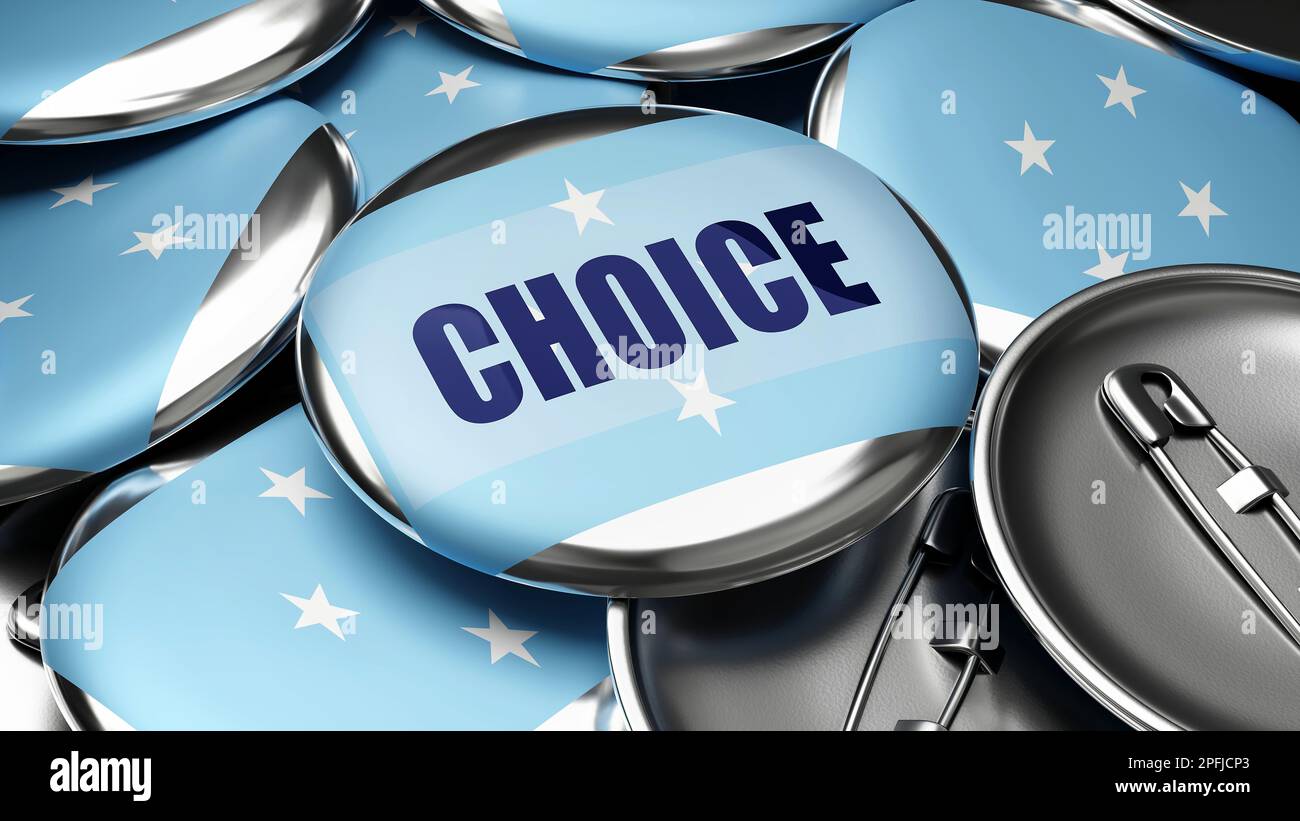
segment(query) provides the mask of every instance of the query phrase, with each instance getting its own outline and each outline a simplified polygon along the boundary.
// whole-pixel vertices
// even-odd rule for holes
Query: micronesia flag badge
[[[298,360],[310,416],[336,466],[382,515],[430,548],[483,571],[543,586],[606,595],[675,595],[737,586],[796,569],[851,543],[903,506],[951,450],[970,411],[978,375],[978,354],[968,304],[940,246],[898,199],[863,166],[797,133],[747,118],[685,108],[624,106],[578,110],[515,123],[457,144],[407,173],[369,202],[326,252],[305,298]]]
[[[1211,71],[1205,61],[1098,7],[1056,20],[1057,4],[1028,4],[1033,10],[992,2],[914,0],[862,26],[831,59],[813,106],[810,134],[869,167],[922,214],[951,252],[975,304],[982,345],[994,359],[1032,318],[1087,286],[1134,271],[1181,264],[1234,263],[1300,271],[1300,243],[1295,242],[1295,193],[1300,187],[1300,126],[1285,110],[1236,79]]]
[[[9,148],[0,153],[0,260],[0,504],[36,495],[117,464],[183,427],[251,375],[291,337],[306,280],[317,257],[357,207],[358,187],[355,166],[342,138],[309,106],[280,97],[249,107],[213,123],[127,140],[72,146]]]
[[[155,132],[219,115],[260,99],[308,74],[344,46],[369,16],[374,0],[205,0],[201,2],[64,0],[10,4],[0,37],[0,143],[37,144],[86,142]]]
[[[298,85],[300,99],[316,108],[344,134],[361,170],[366,194],[373,195],[416,163],[461,140],[520,119],[579,107],[640,103],[646,85],[554,70],[490,47],[438,19],[411,0],[408,14],[377,14],[348,48]]]
[[[387,525],[344,485],[321,451],[300,406],[293,407],[203,459],[129,473],[105,489],[73,528],[44,594],[40,615],[40,648],[64,716],[76,728],[213,729],[620,729],[622,720],[608,678],[604,599],[540,590],[486,576],[425,550]]]
[[[492,44],[541,63],[573,71],[664,81],[713,79],[766,72],[804,63],[829,53],[852,29],[904,0],[803,0],[797,3],[757,2],[753,0],[628,0],[613,7],[605,0],[421,0],[424,4],[464,30]]]

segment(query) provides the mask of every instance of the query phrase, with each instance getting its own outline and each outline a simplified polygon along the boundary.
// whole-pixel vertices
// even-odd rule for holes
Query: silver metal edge
[[[173,463],[140,469],[117,478],[93,496],[76,516],[52,562],[42,590],[48,590],[61,568],[95,535],[138,503],[202,458],[198,456]],[[129,724],[88,693],[55,671],[47,661],[42,647],[41,658],[56,705],[66,721],[75,730],[133,730]]]
[[[0,506],[23,501],[71,484],[91,475],[93,472],[53,468],[11,465],[0,465]]]
[[[260,248],[255,259],[244,259],[240,248],[232,249],[210,286],[177,350],[162,389],[149,439],[150,446],[193,421],[250,378],[289,341],[295,329],[298,311],[315,265],[337,232],[354,215],[360,194],[360,173],[343,137],[328,123],[311,132],[285,165],[253,213],[260,222]],[[278,315],[273,323],[250,326],[247,314],[234,323],[220,315],[233,303],[249,306],[251,311],[262,312],[269,305]],[[200,376],[189,373],[210,363],[214,349],[220,351],[221,368]]]
[[[1241,278],[1272,281],[1294,288],[1300,287],[1297,275],[1282,270],[1226,265],[1183,265],[1151,269],[1098,283],[1061,301],[1033,321],[1008,348],[995,367],[977,405],[973,436],[971,478],[978,523],[998,576],[1011,601],[1045,649],[1072,678],[1116,716],[1137,729],[1173,730],[1184,729],[1152,706],[1136,698],[1085,656],[1053,618],[1024,576],[1005,537],[996,499],[990,454],[1003,400],[1020,361],[1030,354],[1037,341],[1050,333],[1056,323],[1084,306],[1121,290],[1141,287],[1179,277]]]
[[[354,38],[371,14],[375,0],[349,0],[347,7],[336,0],[257,0],[169,36],[97,68],[61,88],[27,112],[0,137],[0,143],[51,144],[76,143],[135,136],[189,124],[233,110],[295,83],[336,54]],[[198,50],[204,59],[243,57],[249,52],[244,41],[248,31],[266,30],[288,18],[300,19],[294,41],[284,44],[271,58],[259,53],[257,60],[198,87],[207,96],[195,101],[193,87],[170,88],[165,64],[176,52],[192,63]],[[154,100],[155,104],[122,114],[45,114],[41,111],[69,105],[69,100],[81,94],[99,104],[109,90],[121,92],[131,77],[149,79],[144,87],[131,89],[129,101]],[[234,34],[221,30],[234,26]]]
[[[1171,12],[1157,9],[1142,0],[1109,0],[1110,4],[1137,20],[1192,48],[1229,59],[1234,56],[1245,55],[1257,55],[1286,64],[1292,72],[1300,71],[1300,49],[1292,56],[1258,49],[1210,32],[1179,19]]]
[[[607,607],[606,632],[612,678],[616,694],[629,728],[633,731],[651,731],[655,729],[646,706],[635,670],[635,663],[632,657],[630,635],[632,602],[625,599],[610,599]]]
[[[798,24],[720,35],[656,50],[592,72],[596,76],[645,81],[708,81],[773,72],[806,64],[832,51],[861,24],[842,22]],[[428,8],[456,27],[482,41],[520,57],[528,58],[510,27],[498,0],[419,0]],[[778,50],[772,45],[793,40],[797,41]],[[719,58],[725,54],[729,62],[719,64]],[[695,61],[681,65],[692,54]]]

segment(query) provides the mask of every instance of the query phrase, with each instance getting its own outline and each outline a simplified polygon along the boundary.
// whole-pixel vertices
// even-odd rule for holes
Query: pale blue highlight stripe
[[[668,411],[555,448],[485,474],[442,495],[414,512],[410,520],[424,540],[446,555],[488,573],[499,573],[553,544],[618,516],[711,484],[786,461],[863,440],[910,430],[941,427],[960,428],[966,420],[978,372],[977,349],[971,338],[922,341],[874,352],[753,385],[726,395],[736,404],[717,410],[722,436],[699,417],[677,421],[677,411]],[[953,351],[956,373],[943,373],[944,351]]]

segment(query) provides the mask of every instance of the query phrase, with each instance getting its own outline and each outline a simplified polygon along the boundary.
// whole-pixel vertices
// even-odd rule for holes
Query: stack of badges
[[[1286,497],[1300,475],[1288,414],[1300,376],[1300,262],[1289,205],[1300,186],[1300,126],[1254,84],[1286,103],[1300,63],[1283,5],[1057,0],[843,0],[602,3],[595,0],[234,0],[146,9],[76,1],[73,10],[33,8],[0,33],[0,177],[0,549],[24,543],[26,579],[0,578],[7,595],[31,584],[32,553],[57,547],[50,571],[9,611],[8,632],[43,662],[61,716],[76,729],[766,729],[920,730],[1300,727],[1300,517]]]

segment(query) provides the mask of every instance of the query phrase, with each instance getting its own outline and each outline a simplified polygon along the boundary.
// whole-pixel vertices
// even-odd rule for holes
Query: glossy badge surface
[[[327,463],[300,407],[293,407],[206,458],[129,473],[94,500],[73,528],[43,598],[40,645],[64,716],[76,728],[199,729],[453,729],[616,728],[621,720],[608,683],[604,601],[528,588],[478,574],[423,549],[389,527],[351,493]],[[76,612],[76,631],[60,615]]]
[[[990,2],[916,0],[867,23],[831,60],[812,111],[812,135],[868,166],[917,210],[947,245],[975,304],[983,348],[993,358],[1030,318],[1087,285],[1137,270],[1172,264],[1214,261],[1300,268],[1300,247],[1294,240],[1292,202],[1300,180],[1300,127],[1283,109],[1240,84],[1157,48],[1100,8],[1055,2],[1026,4],[1073,20]],[[993,60],[989,44],[1002,44]]]
[[[281,98],[244,110],[214,124],[116,143],[5,150],[0,155],[0,260],[0,504],[34,495],[119,463],[176,430],[215,403],[264,363],[289,337],[311,264],[356,208],[356,171],[342,139],[311,107]]]
[[[1241,67],[1293,80],[1300,80],[1300,7],[1296,3],[1277,0],[1234,0],[1230,3],[1219,0],[1110,0],[1113,5],[1165,35],[1216,58]]]
[[[1122,719],[1139,728],[1276,730],[1300,728],[1300,589],[1300,538],[1281,509],[1296,502],[1270,493],[1242,494],[1243,487],[1293,489],[1300,485],[1300,442],[1294,434],[1294,409],[1300,401],[1300,275],[1238,266],[1182,266],[1136,274],[1094,286],[1053,307],[1026,330],[998,363],[983,393],[975,426],[973,478],[979,521],[998,571],[1012,600],[1059,663]],[[1234,466],[1232,452],[1258,462]]]
[[[900,508],[942,462],[965,422],[979,372],[969,309],[938,248],[878,179],[851,160],[787,129],[732,115],[661,106],[588,109],[518,123],[459,144],[410,172],[368,203],[323,258],[307,297],[299,339],[302,376],[311,414],[334,460],[379,510],[431,548],[488,573],[570,590],[619,595],[676,595],[737,586],[798,568],[849,544]]]
[[[207,118],[253,101],[291,83],[318,66],[347,41],[370,13],[371,0],[208,0],[201,2],[66,0],[62,2],[23,3],[0,30],[0,142],[32,144],[91,141],[157,131]]]
[[[492,44],[541,63],[573,71],[656,80],[698,80],[743,75],[789,67],[825,54],[855,27],[897,4],[902,0],[806,0],[800,3],[754,2],[750,0],[710,0],[704,4],[687,0],[653,0],[610,4],[601,0],[421,0],[424,4],[458,26]]]
[[[325,115],[347,139],[361,169],[365,190],[369,197],[417,163],[459,141],[519,119],[586,106],[640,103],[645,85],[556,71],[490,47],[447,24],[411,1],[383,6],[355,41],[337,57],[302,81],[300,98]]]

